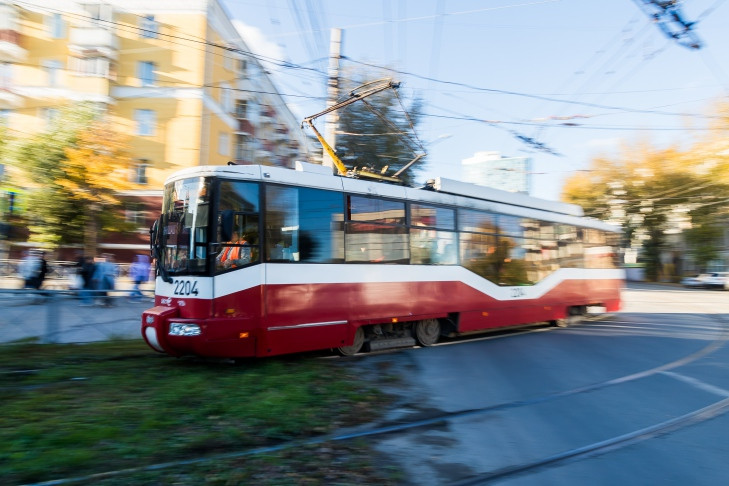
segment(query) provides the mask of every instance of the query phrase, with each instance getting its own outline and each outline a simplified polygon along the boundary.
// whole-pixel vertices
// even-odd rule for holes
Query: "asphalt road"
[[[388,415],[387,425],[397,425],[397,431],[372,438],[384,461],[392,461],[405,471],[408,483],[420,485],[468,484],[557,485],[729,484],[729,304],[729,292],[692,290],[670,287],[632,284],[624,293],[624,310],[607,318],[567,328],[556,328],[367,357],[356,361],[363,373],[396,372],[401,378],[397,386],[384,388],[400,398]]]

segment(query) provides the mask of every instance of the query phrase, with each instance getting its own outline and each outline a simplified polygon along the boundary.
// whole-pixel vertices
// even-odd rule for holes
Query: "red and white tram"
[[[329,169],[301,162],[295,170],[261,166],[205,166],[180,171],[166,181],[162,214],[152,230],[152,249],[157,262],[155,306],[143,313],[141,333],[151,348],[174,356],[259,357],[330,348],[346,354],[390,347],[434,344],[440,337],[548,321],[559,323],[585,313],[589,306],[599,306],[610,312],[619,310],[624,274],[617,262],[618,228],[583,216],[580,207],[439,178],[421,189],[330,175]]]

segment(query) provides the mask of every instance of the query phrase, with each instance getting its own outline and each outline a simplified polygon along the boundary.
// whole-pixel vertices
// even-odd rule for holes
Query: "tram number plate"
[[[521,298],[526,296],[527,294],[526,290],[523,288],[518,287],[514,288],[510,288],[510,297],[513,298]]]
[[[183,295],[187,296],[192,295],[198,296],[199,292],[197,287],[198,281],[180,280],[175,279],[173,282],[174,288],[173,295]]]

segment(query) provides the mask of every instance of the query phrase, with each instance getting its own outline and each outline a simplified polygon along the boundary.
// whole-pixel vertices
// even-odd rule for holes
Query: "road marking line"
[[[687,376],[672,372],[668,371],[664,371],[660,373],[684,382],[702,390],[718,395],[718,396],[729,397],[729,391]]]

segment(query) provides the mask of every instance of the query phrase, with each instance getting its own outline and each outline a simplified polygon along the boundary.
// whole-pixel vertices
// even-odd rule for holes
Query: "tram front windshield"
[[[210,179],[203,177],[196,177],[172,182],[165,187],[162,210],[159,260],[158,263],[167,273],[180,275],[191,274],[205,274],[207,269],[208,231],[210,204]]]

